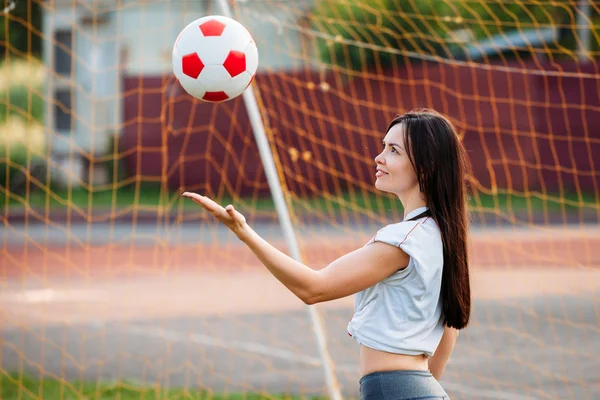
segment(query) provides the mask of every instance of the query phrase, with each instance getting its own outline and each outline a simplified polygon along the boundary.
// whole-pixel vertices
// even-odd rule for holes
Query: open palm
[[[231,230],[237,235],[241,232],[246,225],[246,218],[240,213],[234,209],[233,205],[230,205],[223,207],[211,199],[205,196],[190,192],[184,192],[181,196],[192,199],[196,203],[200,205]]]

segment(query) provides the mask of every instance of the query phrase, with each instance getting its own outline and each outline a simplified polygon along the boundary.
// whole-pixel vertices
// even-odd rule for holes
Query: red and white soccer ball
[[[257,47],[250,33],[239,21],[223,16],[207,16],[198,19],[186,26],[178,36],[173,48],[172,59],[174,73],[184,90],[192,96],[203,101],[217,103],[232,99],[240,95],[247,89],[254,78],[258,65],[259,60]]]

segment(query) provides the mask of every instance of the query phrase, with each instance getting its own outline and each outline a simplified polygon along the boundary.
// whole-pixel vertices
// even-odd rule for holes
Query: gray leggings
[[[396,370],[392,371],[386,371],[374,372],[363,376],[360,380],[360,396],[361,400],[407,400],[438,399],[449,400],[448,396],[442,387],[429,371],[415,370]]]

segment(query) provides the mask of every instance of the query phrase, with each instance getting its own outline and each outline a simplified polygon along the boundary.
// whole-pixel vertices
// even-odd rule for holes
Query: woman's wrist
[[[245,243],[247,243],[251,238],[254,232],[252,228],[246,223],[245,222],[239,226],[234,232],[238,238],[240,240]]]

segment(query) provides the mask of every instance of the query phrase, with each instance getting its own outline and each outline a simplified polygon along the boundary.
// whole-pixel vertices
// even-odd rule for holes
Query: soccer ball
[[[244,92],[253,80],[257,69],[259,60],[257,47],[249,31],[239,22],[228,17],[215,15],[200,18],[187,25],[178,36],[173,47],[172,56],[173,69],[176,77],[185,91],[192,96],[206,102],[219,103],[235,98]]]

